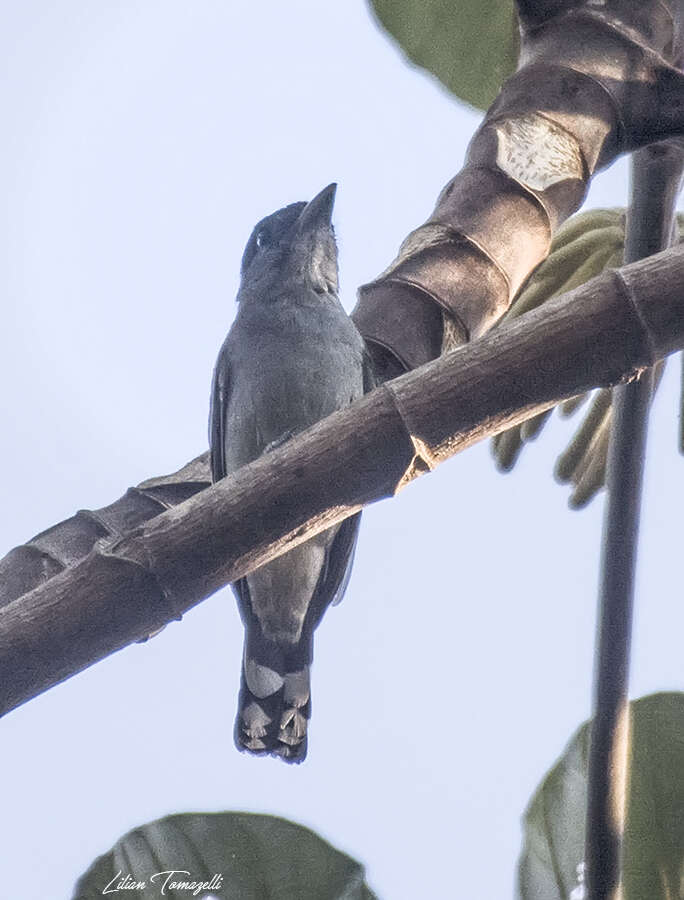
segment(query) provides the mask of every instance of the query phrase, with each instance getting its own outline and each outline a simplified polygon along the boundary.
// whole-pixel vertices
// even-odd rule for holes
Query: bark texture
[[[480,340],[377,389],[346,410],[337,413],[257,461],[112,541],[97,540],[88,556],[0,609],[0,713],[7,711],[126,644],[145,637],[221,587],[370,503],[393,494],[409,481],[473,443],[596,385],[613,385],[642,371],[656,360],[684,346],[684,248],[679,247],[621,270],[612,271],[500,328]]]
[[[430,219],[406,238],[395,261],[377,279],[361,288],[353,318],[373,348],[381,371],[393,376],[398,368],[412,369],[448,350],[482,335],[504,314],[527,276],[547,255],[553,233],[582,203],[592,174],[626,151],[684,132],[684,75],[672,64],[678,52],[674,22],[676,0],[634,0],[524,2],[518,1],[522,43],[518,70],[506,83],[471,141],[463,170],[443,188]]]
[[[0,607],[27,593],[84,558],[98,542],[110,542],[119,538],[137,526],[204,489],[211,483],[208,456],[206,452],[175,473],[150,479],[135,487],[131,487],[121,498],[101,509],[95,510],[80,510],[72,517],[49,528],[24,544],[13,549],[0,561]]]

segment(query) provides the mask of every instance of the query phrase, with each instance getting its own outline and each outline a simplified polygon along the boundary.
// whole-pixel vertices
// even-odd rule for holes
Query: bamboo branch
[[[118,539],[135,527],[208,487],[211,482],[208,457],[206,452],[171,474],[150,479],[128,490],[122,497],[105,507],[95,510],[79,510],[74,516],[51,527],[10,552],[0,560],[0,608],[44,583],[60,572],[82,560],[93,548],[98,541]]]
[[[430,219],[406,238],[395,261],[377,279],[361,288],[353,317],[374,351],[381,372],[413,368],[449,349],[481,336],[506,312],[515,293],[536,266],[546,257],[554,231],[583,201],[592,175],[627,151],[684,131],[684,75],[671,64],[675,54],[674,0],[646,0],[600,4],[586,0],[517,0],[521,26],[520,68],[505,84],[470,143],[464,168],[442,191]]]
[[[372,502],[393,495],[404,484],[477,441],[596,385],[612,385],[641,371],[656,360],[684,346],[684,247],[677,248],[621,270],[610,272],[491,333],[484,338],[385,385],[225,479],[145,523],[113,542],[99,542],[85,559],[0,609],[0,714],[7,711],[125,645],[152,632],[221,587]]]

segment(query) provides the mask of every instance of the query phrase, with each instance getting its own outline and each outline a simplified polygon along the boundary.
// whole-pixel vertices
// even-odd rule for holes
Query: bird
[[[211,473],[215,482],[275,448],[323,418],[357,400],[376,385],[373,367],[365,342],[339,301],[337,247],[332,221],[336,187],[333,182],[308,202],[292,203],[262,219],[254,228],[243,253],[236,317],[221,348],[213,374],[209,424]],[[258,568],[232,585],[246,633],[234,737],[239,750],[300,764],[306,757],[311,703],[310,670],[313,657],[313,633],[328,607],[341,601],[350,577],[361,514],[357,513]]]

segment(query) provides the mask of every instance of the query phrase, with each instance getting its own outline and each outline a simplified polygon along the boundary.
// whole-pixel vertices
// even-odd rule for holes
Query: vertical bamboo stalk
[[[614,389],[613,418],[607,468],[607,496],[605,509],[594,684],[594,705],[589,766],[586,844],[586,869],[589,900],[621,900],[621,858],[628,785],[629,729],[628,689],[634,586],[646,437],[653,383],[652,370],[647,371],[636,381]],[[634,262],[670,245],[675,222],[675,209],[684,163],[684,150],[675,142],[654,145],[633,154],[631,198],[626,227],[625,262]]]

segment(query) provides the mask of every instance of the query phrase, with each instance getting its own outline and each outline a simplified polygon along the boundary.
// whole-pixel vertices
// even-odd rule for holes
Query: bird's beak
[[[310,201],[306,205],[300,214],[298,219],[297,226],[299,232],[310,231],[322,226],[330,226],[337,187],[337,183],[331,183],[321,191]]]

